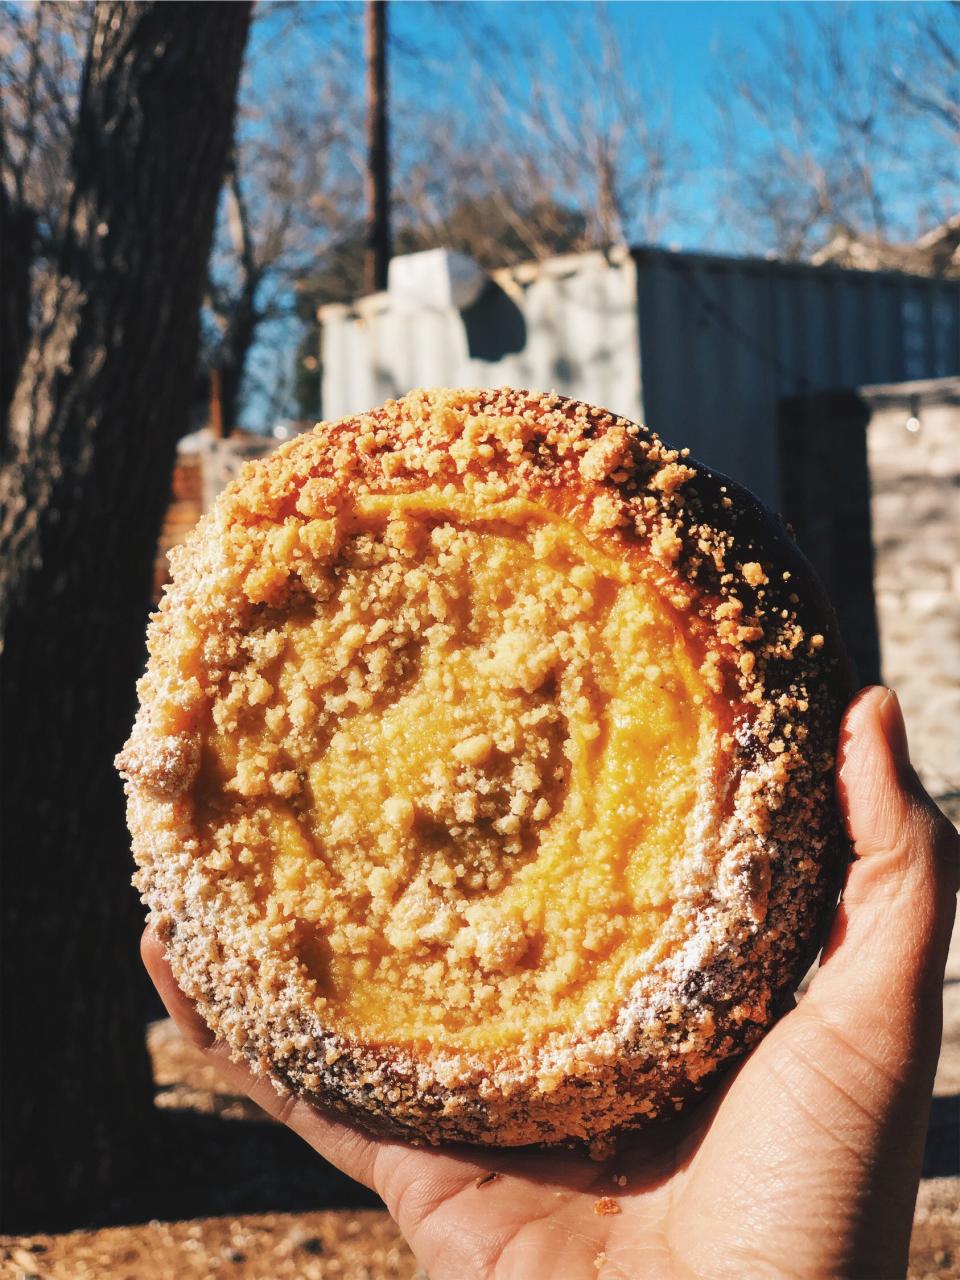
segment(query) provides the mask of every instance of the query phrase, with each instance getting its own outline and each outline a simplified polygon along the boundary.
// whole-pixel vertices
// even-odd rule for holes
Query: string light
[[[907,432],[914,434],[918,433],[921,428],[921,423],[919,415],[919,396],[913,395],[910,401],[910,415],[907,419],[904,425]]]

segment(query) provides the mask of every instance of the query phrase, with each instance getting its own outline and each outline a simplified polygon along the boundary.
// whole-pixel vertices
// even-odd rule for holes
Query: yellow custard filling
[[[351,520],[323,529],[292,522],[281,552],[295,556],[308,590],[271,605],[269,561],[251,576],[261,612],[242,640],[214,703],[196,797],[209,868],[248,899],[271,947],[291,950],[308,972],[326,1025],[369,1042],[479,1049],[540,1042],[552,1032],[605,1025],[671,910],[673,873],[690,840],[701,781],[711,771],[719,735],[716,703],[698,675],[699,658],[674,612],[626,561],[606,557],[565,520],[524,499],[477,511],[468,498],[424,493],[361,498]]]

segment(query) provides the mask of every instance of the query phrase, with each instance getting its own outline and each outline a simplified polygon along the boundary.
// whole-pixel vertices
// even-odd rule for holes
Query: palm
[[[856,1239],[853,1220],[865,1187],[861,1141],[866,1127],[882,1138],[882,1117],[873,1118],[856,1094],[878,1082],[876,1068],[843,1038],[819,1024],[816,994],[778,1025],[717,1097],[682,1119],[635,1138],[614,1157],[598,1163],[581,1154],[538,1152],[445,1154],[392,1145],[381,1148],[376,1163],[376,1185],[431,1276],[507,1280],[535,1277],[712,1276],[847,1275]],[[874,1277],[897,1274],[888,1232],[875,1241],[875,1256],[892,1270],[864,1272]],[[598,1213],[608,1197],[617,1209]]]
[[[685,1124],[682,1140],[676,1126],[608,1161],[596,1162],[581,1154],[533,1152],[452,1155],[403,1151],[381,1157],[388,1195],[393,1182],[396,1189],[392,1211],[430,1275],[468,1278],[562,1276],[572,1278],[627,1274],[625,1260],[645,1259],[644,1275],[675,1275],[671,1227],[672,1209],[691,1157],[701,1143],[704,1126]],[[617,1205],[619,1212],[601,1214],[596,1211],[605,1202]]]
[[[697,1277],[862,1277],[874,1280],[903,1276],[940,1032],[942,981],[958,883],[957,835],[922,793],[909,766],[896,700],[878,689],[861,698],[847,716],[839,790],[859,860],[853,864],[823,963],[805,996],[711,1098],[682,1117],[636,1136],[614,1157],[599,1163],[578,1152],[432,1149],[379,1139],[301,1100],[278,1098],[269,1083],[228,1062],[188,1000],[178,990],[155,937],[145,934],[144,959],[168,1008],[186,1034],[218,1057],[243,1090],[336,1165],[380,1193],[432,1280],[562,1280]],[[597,1212],[608,1197],[615,1210]]]

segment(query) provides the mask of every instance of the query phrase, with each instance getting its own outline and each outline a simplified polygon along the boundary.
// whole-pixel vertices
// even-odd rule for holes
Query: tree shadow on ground
[[[170,1220],[279,1211],[298,1212],[336,1208],[383,1208],[379,1197],[331,1166],[292,1132],[272,1122],[230,1122],[216,1116],[157,1111],[152,1141],[144,1142],[144,1161],[127,1194],[110,1201],[88,1226],[92,1228],[131,1224],[155,1219]]]
[[[960,1176],[960,1095],[933,1097],[931,1108],[924,1157],[922,1176],[926,1178]]]

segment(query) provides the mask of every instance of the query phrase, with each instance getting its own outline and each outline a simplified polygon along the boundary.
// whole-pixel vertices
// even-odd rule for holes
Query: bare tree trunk
[[[229,319],[226,330],[221,341],[217,365],[219,380],[220,410],[222,417],[222,435],[227,436],[236,428],[240,407],[241,393],[249,355],[254,343],[259,318],[256,313],[253,294],[245,289]]]
[[[197,343],[198,312],[218,195],[231,137],[237,82],[249,20],[250,4],[112,3],[98,4],[80,103],[65,240],[11,406],[8,449],[0,476],[0,619],[3,623],[4,820],[3,881],[3,1218],[7,1230],[64,1229],[103,1215],[144,1148],[153,1107],[136,945],[141,916],[129,882],[128,842],[112,759],[130,724],[134,681],[140,668],[155,542],[166,502],[176,441],[185,428]]]
[[[32,211],[24,207],[16,207],[8,198],[5,185],[0,181],[0,458],[4,452],[8,435],[8,412],[29,337],[30,291],[30,278],[35,230]]]
[[[257,295],[262,282],[263,270],[258,261],[249,209],[240,180],[236,150],[229,159],[225,186],[229,227],[240,278],[239,290],[221,301],[217,309],[223,329],[212,374],[217,375],[212,389],[211,414],[218,413],[219,435],[226,438],[236,428],[241,396],[249,355],[255,340],[258,326],[263,318],[257,308]]]
[[[388,267],[391,253],[388,129],[386,55],[386,0],[367,0],[366,17],[367,113],[368,166],[366,176],[366,193],[368,218],[365,266],[365,287],[369,293],[386,289]]]

